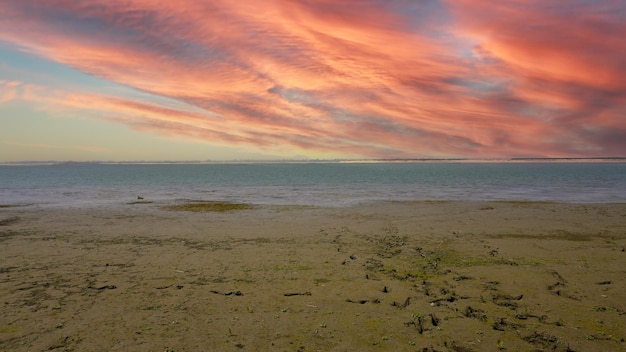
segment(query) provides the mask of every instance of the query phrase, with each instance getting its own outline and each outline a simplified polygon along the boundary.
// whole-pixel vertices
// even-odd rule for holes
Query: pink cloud
[[[626,43],[616,33],[626,32],[626,22],[619,11],[623,11],[624,5],[611,1],[563,1],[549,2],[534,0],[492,3],[487,1],[474,1],[463,0],[450,2],[459,19],[461,30],[465,34],[476,37],[481,43],[480,48],[526,74],[551,79],[584,84],[602,88],[625,88],[624,79],[623,54],[626,50]]]
[[[492,3],[466,0],[437,2],[439,22],[404,1],[268,1],[154,2],[149,0],[90,2],[64,0],[34,5],[8,0],[0,13],[0,39],[30,52],[84,72],[156,95],[177,100],[195,109],[175,109],[149,101],[138,101],[130,98],[67,92],[50,104],[84,111],[145,131],[220,144],[277,149],[293,148],[346,156],[392,157],[462,157],[623,155],[626,148],[626,123],[622,117],[626,107],[625,44],[616,33],[626,32],[626,22],[610,11],[626,7],[614,1],[562,3],[560,7],[533,0]],[[0,102],[15,98],[13,88],[3,85]]]
[[[20,82],[12,81],[0,80],[0,104],[17,99]]]

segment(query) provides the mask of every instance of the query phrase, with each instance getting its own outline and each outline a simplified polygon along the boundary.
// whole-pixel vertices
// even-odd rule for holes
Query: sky
[[[626,1],[620,0],[227,0],[89,0],[0,0],[0,161],[76,160],[81,161],[231,160],[411,158],[609,157],[626,157]]]

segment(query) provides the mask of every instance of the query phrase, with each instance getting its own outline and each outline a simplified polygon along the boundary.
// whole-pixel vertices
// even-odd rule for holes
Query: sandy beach
[[[0,206],[0,351],[497,351],[626,351],[626,204],[576,204],[513,202],[382,202],[349,207],[257,206],[191,203],[176,207],[146,201],[111,209],[48,209],[36,206]]]

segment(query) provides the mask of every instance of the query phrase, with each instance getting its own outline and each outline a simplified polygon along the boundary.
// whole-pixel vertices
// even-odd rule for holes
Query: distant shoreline
[[[553,158],[531,157],[514,157],[516,158],[486,159],[460,158],[433,158],[381,159],[338,159],[268,160],[208,160],[202,161],[198,160],[172,161],[165,160],[161,161],[8,161],[0,162],[0,166],[40,166],[63,165],[171,165],[189,165],[222,164],[324,164],[361,163],[365,164],[370,163],[379,163],[383,164],[388,163],[504,163],[527,162],[626,162],[626,157],[561,157]]]

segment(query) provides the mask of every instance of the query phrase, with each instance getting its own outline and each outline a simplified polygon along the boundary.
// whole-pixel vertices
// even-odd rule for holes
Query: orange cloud
[[[551,148],[563,154],[578,155],[623,155],[626,144],[617,141],[626,138],[626,121],[619,117],[626,108],[626,44],[616,33],[626,32],[626,22],[623,17],[625,3],[617,1],[568,1],[546,2],[531,0],[494,3],[484,1],[461,0],[449,3],[458,21],[457,33],[471,37],[478,43],[478,52],[489,59],[498,62],[494,66],[495,74],[510,79],[506,94],[523,102],[523,112],[542,123],[543,127],[538,132],[550,141]]]
[[[547,3],[543,1],[533,0],[493,3],[486,1],[478,1],[458,0],[451,6],[458,16],[463,33],[478,38],[482,49],[494,56],[526,74],[551,79],[584,84],[602,88],[625,88],[623,60],[623,54],[626,50],[626,43],[618,36],[613,34],[626,32],[626,22],[619,10],[623,11],[624,5],[613,1],[560,1]]]
[[[626,32],[625,22],[618,12],[626,5],[612,1],[562,3],[560,8],[537,0],[492,3],[483,0],[433,1],[429,6],[405,1],[266,1],[156,2],[147,0],[88,2],[62,0],[34,5],[15,0],[6,1],[0,14],[0,40],[47,59],[70,66],[85,73],[179,102],[180,108],[147,99],[67,91],[49,105],[88,112],[145,131],[227,145],[244,145],[272,150],[296,149],[298,153],[308,150],[344,156],[391,157],[463,157],[624,155],[626,135],[625,45],[617,33]],[[7,92],[0,91],[0,103],[16,97],[5,82]]]

